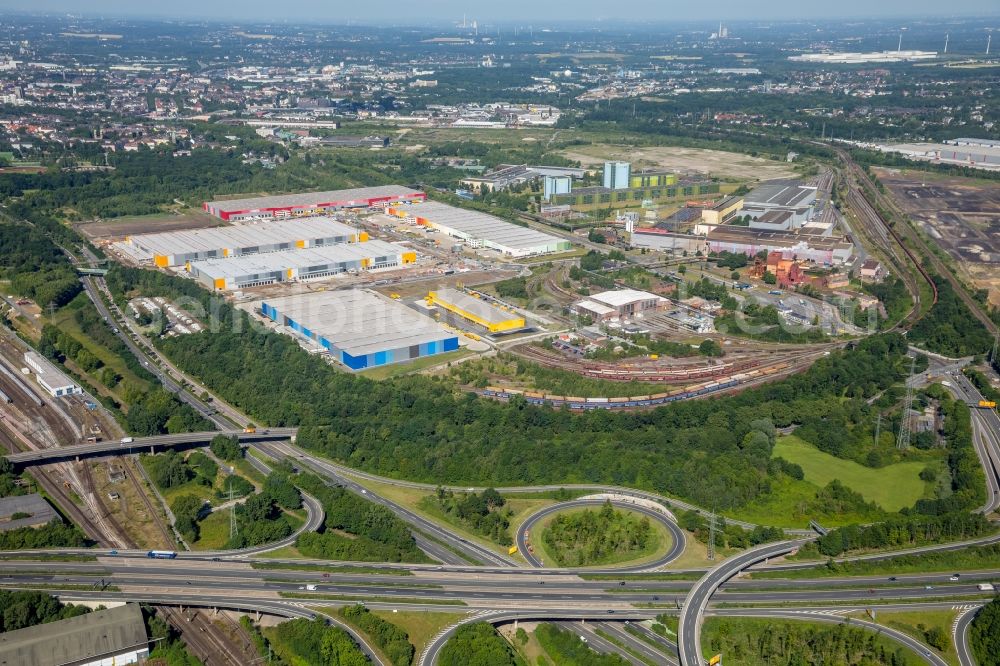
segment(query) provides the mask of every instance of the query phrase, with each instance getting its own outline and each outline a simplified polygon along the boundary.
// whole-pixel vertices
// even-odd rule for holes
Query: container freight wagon
[[[598,397],[590,398],[544,394],[539,392],[500,387],[488,387],[480,392],[484,396],[505,401],[520,395],[530,404],[542,405],[546,404],[556,407],[566,406],[574,410],[638,408],[656,406],[676,401],[704,396],[755,381],[765,376],[773,375],[788,369],[790,365],[786,362],[765,369],[732,375],[657,394],[614,398]]]

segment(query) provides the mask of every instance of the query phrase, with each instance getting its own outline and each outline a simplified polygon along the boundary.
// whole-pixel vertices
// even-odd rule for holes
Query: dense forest
[[[829,626],[795,622],[777,622],[770,620],[712,618],[706,624],[702,639],[709,654],[723,653],[727,661],[745,666],[805,666],[816,664],[827,666],[909,666],[921,663],[915,654],[887,639],[882,639],[874,632],[844,624]]]
[[[308,664],[312,666],[366,666],[370,661],[346,631],[340,627],[330,626],[322,619],[318,618],[313,620],[299,619],[282,622],[275,627],[263,630],[278,656],[286,664]]]
[[[949,282],[936,274],[932,278],[938,290],[938,300],[926,315],[914,324],[908,334],[909,339],[915,344],[937,353],[952,357],[960,357],[987,353],[991,349],[993,341],[984,325],[972,315],[967,306],[960,299]]]
[[[651,411],[622,414],[598,411],[581,414],[528,405],[516,399],[506,405],[455,392],[444,379],[415,376],[379,383],[335,370],[314,360],[289,338],[262,330],[225,305],[216,308],[220,318],[219,332],[160,340],[161,349],[186,371],[263,423],[300,426],[299,444],[358,468],[392,477],[434,482],[491,485],[542,483],[601,482],[651,489],[727,510],[740,507],[771,492],[771,481],[786,473],[786,465],[771,458],[772,440],[751,435],[757,421],[780,427],[811,421],[811,442],[823,448],[827,441],[869,442],[873,415],[865,400],[891,387],[905,372],[906,339],[893,333],[874,336],[821,359],[805,373],[733,396],[674,404]],[[120,294],[133,291],[170,296],[184,294],[207,300],[208,293],[191,283],[148,271],[114,268],[108,282]]]
[[[39,229],[20,224],[0,223],[0,279],[11,280],[11,288],[15,294],[32,299],[43,308],[51,305],[59,307],[68,303],[81,291],[82,287],[70,262],[57,246]]]
[[[973,622],[970,629],[970,643],[978,666],[1000,666],[1000,598],[995,598],[982,608]]]
[[[437,663],[441,666],[525,666],[512,647],[491,625],[484,621],[462,625],[448,641],[440,653]]]
[[[61,602],[55,597],[45,593],[36,591],[21,591],[0,589],[0,633],[24,628],[36,625],[70,618],[88,613],[91,609],[85,606],[68,605]]]

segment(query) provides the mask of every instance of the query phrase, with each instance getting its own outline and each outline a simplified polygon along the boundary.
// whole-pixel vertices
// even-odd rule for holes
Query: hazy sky
[[[569,0],[493,0],[489,2],[465,0],[366,0],[360,3],[341,0],[179,0],[144,2],[133,0],[0,0],[0,11],[51,11],[111,15],[224,18],[229,20],[302,21],[311,19],[339,23],[350,20],[371,23],[423,22],[461,19],[463,13],[482,22],[495,20],[525,24],[564,19],[576,21],[603,20],[649,21],[743,19],[800,19],[838,17],[910,17],[934,15],[1000,15],[1000,0],[838,0],[834,2],[811,0],[772,0],[753,2],[741,0]]]

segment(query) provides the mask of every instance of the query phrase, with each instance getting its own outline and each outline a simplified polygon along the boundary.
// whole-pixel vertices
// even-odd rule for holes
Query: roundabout
[[[660,547],[651,555],[638,554],[629,561],[608,564],[594,563],[591,567],[626,572],[650,571],[661,568],[680,557],[686,547],[686,537],[668,510],[656,503],[610,494],[599,494],[557,504],[546,507],[529,516],[519,527],[516,537],[517,550],[531,567],[541,568],[547,565],[540,553],[536,551],[533,541],[541,542],[543,529],[557,515],[587,509],[600,509],[607,501],[617,510],[640,515],[650,520],[654,531],[663,530],[669,542],[665,548]],[[644,560],[637,563],[636,559]]]

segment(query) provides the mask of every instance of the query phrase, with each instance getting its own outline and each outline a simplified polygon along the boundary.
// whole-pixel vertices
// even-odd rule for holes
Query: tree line
[[[340,616],[366,634],[389,659],[393,666],[410,666],[415,655],[415,647],[410,643],[408,634],[398,626],[372,613],[366,606],[360,605],[344,606],[339,611]]]
[[[83,615],[91,611],[89,607],[70,604],[64,604],[55,597],[42,592],[0,589],[0,633],[17,630],[37,625],[66,619]]]
[[[419,550],[407,525],[387,508],[370,502],[339,486],[329,486],[318,477],[309,473],[299,473],[292,477],[295,484],[314,497],[322,504],[326,515],[323,531],[302,533],[297,539],[296,546],[303,555],[320,559],[395,562],[426,562],[430,561],[424,553]],[[343,536],[338,532],[344,532],[355,537]]]
[[[731,511],[772,493],[773,482],[795,470],[771,458],[773,442],[746,438],[754,421],[767,420],[779,428],[813,419],[809,440],[821,446],[833,428],[849,426],[852,432],[872,420],[866,400],[892,387],[906,372],[906,339],[891,333],[872,336],[819,360],[806,372],[731,396],[675,403],[651,411],[620,413],[597,411],[578,414],[512,400],[507,405],[456,392],[446,379],[416,375],[378,383],[317,363],[291,339],[251,325],[246,315],[225,305],[218,306],[219,331],[157,341],[161,349],[179,366],[264,424],[299,426],[298,444],[349,465],[386,476],[424,481],[489,486],[586,481],[632,486],[672,495]],[[108,282],[120,293],[207,298],[208,293],[193,283],[149,271],[114,268]]]
[[[513,542],[508,530],[510,525],[509,520],[512,513],[509,509],[504,509],[506,501],[494,488],[488,488],[480,494],[473,492],[457,493],[439,486],[431,501],[443,512],[460,524],[504,546],[510,546]]]
[[[287,664],[308,664],[312,666],[367,666],[369,662],[367,656],[356,644],[351,636],[342,628],[328,625],[326,621],[318,617],[312,620],[296,619],[280,623],[274,628],[266,629],[265,633],[278,656]]]
[[[439,666],[526,666],[511,646],[496,630],[493,626],[483,621],[461,625],[440,651],[438,662]]]

